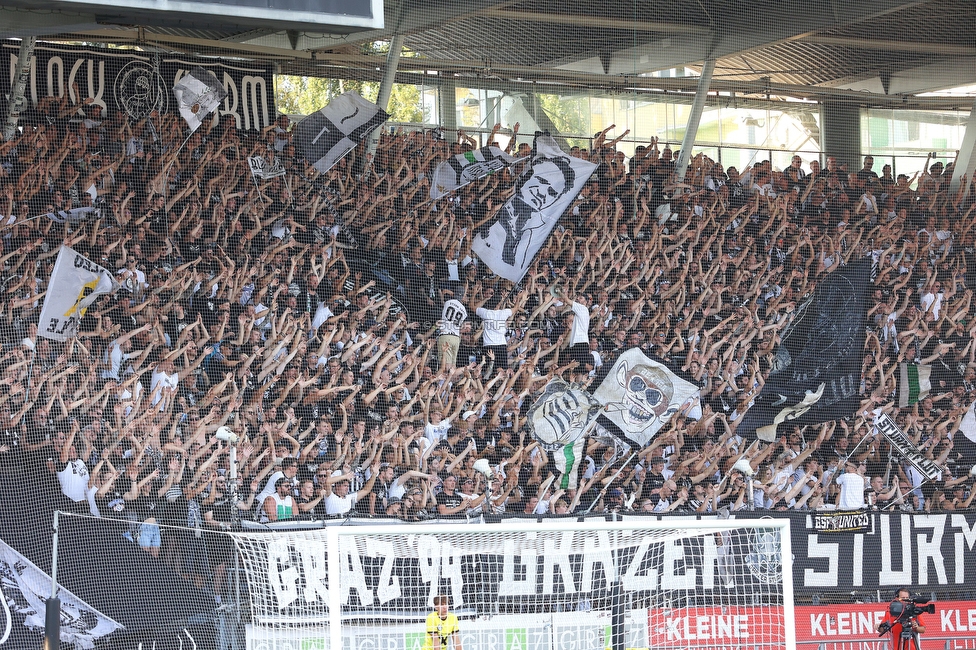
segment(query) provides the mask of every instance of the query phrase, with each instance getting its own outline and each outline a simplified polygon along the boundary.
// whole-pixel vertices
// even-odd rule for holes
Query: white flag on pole
[[[528,166],[516,182],[515,193],[499,210],[494,222],[473,236],[472,249],[495,274],[517,283],[524,275],[559,219],[578,194],[597,167],[594,163],[570,156],[562,151],[551,136],[541,135],[536,138],[535,149]]]
[[[177,101],[179,112],[190,127],[191,132],[196,131],[201,125],[203,121],[212,111],[216,109],[227,93],[215,75],[210,71],[198,66],[185,75],[175,84],[173,91]]]
[[[438,165],[433,174],[430,192],[431,199],[437,199],[463,186],[496,172],[517,161],[511,156],[496,146],[488,146],[453,156]]]
[[[112,293],[120,286],[111,272],[66,246],[62,246],[56,261],[39,318],[38,335],[63,342],[76,335],[79,322],[84,315],[87,308],[101,295]]]

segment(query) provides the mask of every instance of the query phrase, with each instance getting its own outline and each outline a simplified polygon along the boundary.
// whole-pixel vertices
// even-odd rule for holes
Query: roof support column
[[[10,93],[7,113],[4,117],[3,136],[7,142],[16,136],[19,116],[26,104],[26,87],[31,67],[31,62],[36,41],[36,36],[28,36],[21,41],[13,82]]]
[[[695,142],[700,121],[706,101],[711,80],[716,64],[715,59],[707,59],[703,67],[699,79],[695,98],[688,121],[675,168],[675,182],[684,182],[685,175],[691,159],[692,151]]]
[[[379,89],[376,103],[382,110],[387,110],[398,67],[404,40],[404,35],[398,34],[392,37],[386,65]],[[375,154],[381,131],[377,129],[372,136],[367,150],[371,156]]]
[[[450,132],[452,139],[457,129],[457,110],[456,83],[453,78],[444,77],[439,80],[437,94],[438,116],[437,122],[446,134]]]
[[[967,178],[967,184],[961,198],[965,198],[972,184],[974,171],[976,173],[976,102],[974,102],[967,123],[966,129],[954,167],[953,175],[950,184],[950,196],[954,195],[959,189],[963,174]]]

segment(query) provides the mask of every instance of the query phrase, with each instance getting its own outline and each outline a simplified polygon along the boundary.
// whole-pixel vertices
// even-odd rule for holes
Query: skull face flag
[[[698,419],[702,416],[699,387],[683,378],[662,362],[648,357],[638,348],[630,348],[622,353],[605,374],[592,395],[603,405],[600,418],[601,425],[627,440],[634,447],[645,447],[661,428],[667,424],[675,413],[686,407],[689,418]]]
[[[384,123],[389,117],[388,113],[375,104],[369,102],[353,91],[349,91],[336,97],[326,106],[301,120],[295,127],[294,141],[301,156],[319,172],[325,173],[349,152],[358,145],[375,129]]]

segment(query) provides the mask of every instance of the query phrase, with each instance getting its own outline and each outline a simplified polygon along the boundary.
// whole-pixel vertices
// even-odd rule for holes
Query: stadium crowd
[[[784,171],[762,161],[740,170],[695,155],[683,183],[673,182],[675,152],[653,140],[627,160],[604,131],[570,153],[600,164],[518,286],[494,276],[470,251],[472,234],[489,222],[513,191],[520,162],[437,201],[428,201],[431,170],[447,157],[479,145],[462,131],[452,142],[436,131],[384,132],[372,160],[363,144],[322,175],[297,157],[287,116],[261,132],[243,132],[227,119],[198,130],[181,149],[184,127],[178,116],[156,115],[133,124],[118,113],[103,119],[96,106],[47,99],[21,121],[22,134],[0,145],[0,201],[3,277],[0,322],[0,480],[29,485],[30,496],[69,511],[130,521],[130,538],[148,552],[166,557],[169,534],[159,523],[227,530],[239,515],[264,522],[352,515],[410,520],[508,513],[536,516],[609,511],[709,513],[727,509],[853,509],[867,506],[939,511],[969,508],[976,492],[953,444],[976,392],[974,203],[948,191],[952,168],[930,159],[918,177],[875,172],[871,156],[856,171],[830,156],[824,167],[796,156]],[[779,336],[822,277],[850,261],[870,254],[877,262],[858,413],[846,420],[786,431],[777,442],[747,447],[735,427],[762,385]],[[557,375],[584,384],[623,351],[635,345],[691,376],[701,389],[704,417],[696,421],[679,414],[637,455],[604,437],[590,439],[576,489],[558,489],[552,457],[531,436],[524,418],[535,393]],[[98,299],[81,319],[78,336],[63,343],[38,335],[38,315],[62,243],[115,272],[123,290]],[[917,489],[923,477],[872,433],[873,410],[887,410],[928,456],[946,468],[940,482]],[[907,408],[892,407],[900,361],[933,366],[930,396]],[[281,161],[285,175],[255,182],[245,159],[256,154]],[[214,435],[223,426],[236,433],[239,493],[230,499],[230,442]],[[94,204],[101,212],[62,224],[40,215]],[[491,487],[473,464],[481,458],[495,469]],[[752,479],[730,468],[748,451]]]

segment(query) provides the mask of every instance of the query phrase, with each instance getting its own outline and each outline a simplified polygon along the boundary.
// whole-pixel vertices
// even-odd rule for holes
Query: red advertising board
[[[661,610],[649,610],[649,645],[653,648],[669,649],[706,648],[717,650],[737,648],[782,648],[783,622],[781,608],[765,607],[717,607]],[[816,650],[884,650],[889,647],[887,637],[879,637],[874,628],[884,617],[887,603],[802,606],[794,608],[797,648]],[[936,613],[922,615],[927,631],[921,638],[921,650],[976,650],[976,601],[946,601],[935,603]]]

